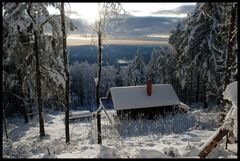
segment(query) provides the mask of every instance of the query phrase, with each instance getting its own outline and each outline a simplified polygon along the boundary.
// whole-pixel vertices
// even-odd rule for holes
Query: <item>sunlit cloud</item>
[[[135,13],[142,12],[140,10],[132,10],[131,12]]]
[[[150,13],[153,14],[157,16],[172,16],[170,17],[175,16],[175,17],[182,16],[187,16],[187,13],[191,12],[194,8],[195,5],[182,5],[184,6],[180,6],[174,9],[168,10],[160,10],[152,12]]]
[[[105,41],[106,44],[124,44],[128,45],[141,44],[156,44],[154,45],[166,44],[169,37],[169,32],[176,22],[187,16],[187,12],[188,13],[192,11],[196,3],[121,3],[123,8],[131,15],[126,19],[126,22],[123,26],[124,30],[121,32],[116,32],[116,30],[109,30],[108,37]],[[68,35],[67,39],[68,45],[90,45],[96,38],[96,34],[94,38],[90,33],[94,31],[91,26],[98,17],[98,3],[69,3],[65,5],[66,7],[66,13],[74,22],[78,26],[79,30],[73,32]],[[53,13],[60,12],[55,10]]]
[[[149,16],[168,17],[185,17],[187,16],[187,12],[191,10],[191,7],[194,7],[196,3],[121,3],[123,4],[123,8],[127,10],[132,16]],[[161,12],[162,11],[172,11],[174,12],[163,13],[165,14],[161,13],[156,14],[157,12]],[[136,12],[137,11],[139,12]]]
[[[116,44],[121,45],[168,45],[168,42],[166,41],[162,41],[156,40],[158,41],[150,40],[145,40],[127,39],[105,39],[104,42],[104,44],[112,45]],[[86,38],[82,36],[73,35],[75,36],[68,36],[67,39],[67,45],[73,46],[84,45],[93,45],[93,40],[96,41],[96,38],[94,38],[88,37]]]
[[[93,23],[98,17],[98,3],[70,3],[71,9],[71,11],[78,12],[78,15],[74,14],[72,14],[71,13],[70,18],[82,18],[88,21],[89,23]]]
[[[133,31],[143,31],[145,29],[133,29]]]
[[[155,34],[148,34],[150,35],[146,35],[146,37],[153,38],[169,38],[169,35]]]
[[[68,11],[65,13],[71,15],[71,17],[79,17],[82,16],[78,13],[80,12],[75,11]]]
[[[91,40],[93,37],[93,35],[89,33],[85,33],[87,34],[72,34],[67,37],[67,39],[72,40],[74,39],[79,40]]]
[[[127,64],[132,62],[132,60],[128,60],[120,59],[116,62],[118,62],[118,64]]]
[[[160,16],[165,17],[169,16],[170,17],[183,17],[187,16],[187,14],[196,3],[121,3],[123,7],[130,15],[135,16]],[[98,17],[98,3],[66,3],[65,8],[66,6],[66,11],[67,15],[71,18],[80,18],[84,19],[90,23],[93,23]],[[52,13],[59,14],[59,11],[51,7],[49,7],[51,11],[50,12]],[[100,3],[101,5],[104,3]]]
[[[115,39],[109,39],[111,40],[106,40],[106,44],[115,44],[130,45],[160,45],[158,46],[163,45],[168,45],[168,42],[166,41],[162,41],[146,40],[135,40],[123,39],[119,40]]]

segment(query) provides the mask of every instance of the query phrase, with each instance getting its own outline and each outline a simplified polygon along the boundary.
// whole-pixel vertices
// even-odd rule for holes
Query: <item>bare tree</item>
[[[102,55],[103,41],[106,35],[106,31],[107,27],[113,24],[117,26],[117,24],[121,23],[124,21],[120,21],[125,19],[125,15],[128,13],[121,7],[123,6],[119,3],[104,3],[101,7],[99,3],[98,6],[98,19],[95,24],[94,31],[96,32],[97,36],[98,59],[98,72],[96,82],[96,105],[98,109],[100,105],[100,89],[101,77],[102,59]],[[101,111],[100,109],[97,113],[97,120],[98,140],[98,144],[102,144],[101,133],[101,117],[100,113]]]

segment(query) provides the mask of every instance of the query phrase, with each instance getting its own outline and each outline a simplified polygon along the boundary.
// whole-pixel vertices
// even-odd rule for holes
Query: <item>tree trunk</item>
[[[203,106],[204,109],[208,108],[206,97],[206,92],[204,92],[203,103],[204,101],[204,108]]]
[[[17,99],[16,96],[12,95],[13,101],[14,99],[14,104],[16,108],[16,111],[15,111],[18,115],[19,113],[19,104]],[[15,92],[16,92],[16,90],[12,90]]]
[[[231,17],[229,29],[228,42],[228,46],[226,56],[226,60],[227,58],[226,63],[225,74],[224,89],[226,89],[226,86],[231,83],[230,82],[231,70],[229,68],[234,61],[234,55],[232,51],[234,45],[234,41],[232,40],[231,40],[233,36],[234,33],[233,32],[235,28],[236,12],[237,5],[238,4],[234,5],[231,11]]]
[[[3,112],[2,110],[3,114],[3,116],[4,128],[6,137],[8,140],[7,128],[7,124],[5,112],[5,107],[3,105]],[[8,106],[8,105],[7,104],[7,106]]]
[[[192,101],[192,97],[193,91],[192,93],[193,87],[193,77],[192,79],[193,73],[193,69],[191,66],[190,71],[190,80],[189,81],[190,85],[190,89],[188,93],[188,97],[189,103],[190,105]]]
[[[22,73],[21,70],[18,70],[17,74],[18,74],[19,81],[20,87],[20,96],[22,99],[19,99],[20,103],[20,108],[21,106],[22,113],[24,117],[25,123],[28,123],[29,122],[27,114],[26,105],[24,100],[23,99],[25,99],[26,98],[24,92],[23,86],[22,75],[21,77]]]
[[[165,69],[164,64],[162,69],[164,70],[162,70],[163,74],[163,84],[165,84]]]
[[[29,106],[29,111],[30,109],[29,113],[30,111],[30,118],[33,119],[33,114],[32,105],[33,105],[30,93],[30,88],[28,87],[27,86],[28,92]]]
[[[36,60],[36,77],[37,93],[37,101],[39,112],[39,119],[40,133],[40,137],[44,137],[45,135],[44,125],[43,112],[42,107],[42,103],[41,96],[42,98],[41,83],[41,75],[40,71],[39,56],[39,52],[38,39],[38,35],[37,31],[34,31],[34,41],[35,39],[34,48]]]
[[[200,82],[200,75],[198,70],[197,77],[197,83],[196,96],[196,102],[200,101],[199,100],[199,90],[200,84],[199,86]]]
[[[39,39],[39,30],[38,32],[35,28],[33,31],[34,41],[34,51],[36,63],[36,78],[37,96],[37,104],[39,112],[39,120],[40,134],[40,138],[44,137],[45,136],[44,123],[43,112],[42,107],[42,103],[41,96],[42,98],[41,83],[41,75],[40,70],[39,49],[38,43]],[[33,24],[31,24],[36,26],[34,27],[37,27],[36,20],[36,16],[34,15],[33,17],[31,14],[31,10],[32,4],[30,4],[28,9],[27,10],[28,15],[32,18]]]
[[[99,108],[100,104],[100,87],[101,75],[102,59],[102,40],[101,35],[102,37],[101,33],[102,34],[100,30],[100,25],[101,25],[100,23],[102,22],[99,21],[98,35],[98,68],[99,66],[98,71],[97,79],[96,92],[96,103],[97,109]],[[101,131],[101,118],[100,111],[98,111],[97,116],[97,123],[98,139],[98,144],[102,144]]]
[[[188,104],[187,101],[187,87],[185,85],[183,92],[184,90],[184,101],[187,105]]]
[[[66,142],[67,144],[70,140],[69,129],[69,78],[68,63],[68,59],[66,45],[66,40],[65,23],[65,17],[64,4],[62,1],[61,6],[61,15],[62,29],[62,33],[63,41],[62,39],[63,45],[63,52],[64,62],[64,66],[66,79],[65,90],[66,88],[65,95],[65,105],[66,109],[65,114],[65,128]]]

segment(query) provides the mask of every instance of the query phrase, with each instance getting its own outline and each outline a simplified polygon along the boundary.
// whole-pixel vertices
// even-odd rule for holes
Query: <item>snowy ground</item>
[[[146,120],[139,120],[127,122],[121,121],[113,118],[114,111],[107,111],[110,117],[114,126],[114,128],[104,113],[102,115],[102,135],[103,141],[102,145],[97,145],[96,134],[96,120],[88,120],[75,122],[70,125],[71,144],[67,145],[65,143],[65,137],[64,114],[60,112],[53,112],[45,115],[45,128],[46,136],[43,140],[39,138],[39,133],[38,120],[36,116],[29,124],[24,124],[24,120],[17,117],[8,118],[8,128],[9,140],[7,141],[4,134],[3,141],[3,158],[167,158],[171,157],[184,158],[189,157],[197,158],[198,150],[212,134],[213,135],[219,126],[218,121],[219,112],[209,112],[201,110],[195,110],[185,114],[178,114],[174,116],[169,116],[163,119],[159,119],[154,121]],[[237,144],[228,145],[233,152],[224,149],[225,144],[221,143],[215,150],[208,155],[208,158],[236,158]]]

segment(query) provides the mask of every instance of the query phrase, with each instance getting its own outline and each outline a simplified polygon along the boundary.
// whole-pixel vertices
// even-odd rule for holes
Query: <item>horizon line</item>
[[[109,40],[104,40],[106,41],[102,44],[105,45],[171,45],[167,42],[169,41],[164,41],[148,40],[134,40],[118,39],[107,39]],[[93,46],[96,45],[90,42],[92,41],[88,40],[81,40],[77,39],[79,40],[68,40],[67,42],[67,46],[76,46],[93,45]]]

